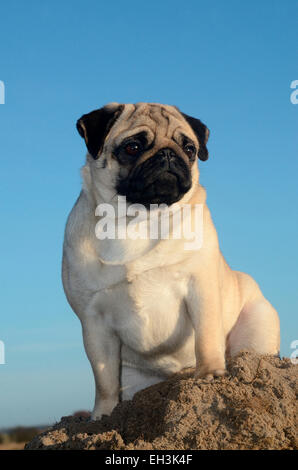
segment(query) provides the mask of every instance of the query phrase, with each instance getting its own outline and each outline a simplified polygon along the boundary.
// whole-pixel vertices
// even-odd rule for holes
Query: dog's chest
[[[185,335],[190,335],[191,327],[184,300],[187,293],[187,277],[176,270],[157,268],[137,276],[130,282],[124,282],[102,292],[101,299],[101,310],[105,319],[120,337],[122,342],[134,351],[149,356],[160,353],[165,353],[169,350],[178,348],[180,343],[185,340]]]

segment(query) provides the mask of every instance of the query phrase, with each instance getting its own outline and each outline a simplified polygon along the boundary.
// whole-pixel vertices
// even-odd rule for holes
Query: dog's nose
[[[176,153],[170,148],[161,148],[157,153],[157,155],[163,158],[170,160],[176,157]]]
[[[162,166],[166,166],[169,167],[174,158],[178,157],[177,156],[175,152],[170,148],[163,148],[159,150],[156,155],[160,158],[160,162]]]

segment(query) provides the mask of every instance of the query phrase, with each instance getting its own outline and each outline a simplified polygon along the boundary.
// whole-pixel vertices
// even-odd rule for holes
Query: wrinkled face
[[[85,138],[88,149],[94,160],[100,162],[100,167],[104,170],[109,169],[112,174],[111,182],[117,194],[126,196],[128,202],[144,204],[147,208],[151,204],[165,204],[170,205],[180,200],[192,187],[197,156],[205,161],[209,156],[205,145],[208,138],[208,130],[201,121],[182,114],[175,107],[157,104],[139,103],[125,105],[111,104],[99,110],[84,116],[78,122],[78,129],[81,135]],[[103,110],[110,115],[108,119]],[[107,118],[104,123],[103,117]]]

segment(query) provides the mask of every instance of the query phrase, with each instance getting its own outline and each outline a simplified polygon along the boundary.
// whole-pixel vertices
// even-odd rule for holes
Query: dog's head
[[[102,108],[84,115],[77,121],[77,128],[80,134],[85,140],[89,154],[88,159],[95,185],[103,184],[116,194],[126,196],[127,201],[131,203],[140,203],[147,207],[151,204],[159,204],[163,203],[170,205],[182,199],[185,194],[189,192],[198,179],[198,173],[196,159],[207,160],[208,152],[206,145],[209,134],[207,127],[199,120],[182,113],[176,107],[152,103],[123,104],[111,103]]]

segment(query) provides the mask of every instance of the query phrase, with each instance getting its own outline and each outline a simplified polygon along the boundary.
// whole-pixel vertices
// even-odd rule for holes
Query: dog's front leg
[[[187,298],[187,306],[193,325],[195,333],[196,377],[204,377],[221,376],[225,374],[225,343],[219,286],[216,275],[209,274],[208,276],[197,277],[193,277],[190,282],[189,291]]]
[[[99,420],[103,414],[110,415],[113,409],[119,401],[120,381],[120,340],[104,322],[100,314],[88,315],[82,322],[84,344],[86,352],[91,364],[94,374],[96,390],[95,403],[92,415],[92,420]]]

